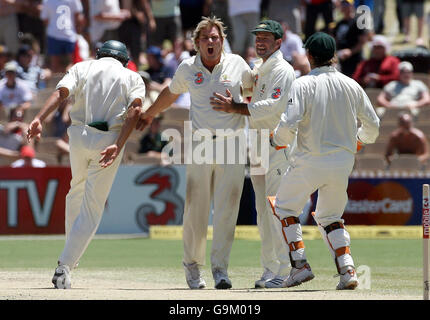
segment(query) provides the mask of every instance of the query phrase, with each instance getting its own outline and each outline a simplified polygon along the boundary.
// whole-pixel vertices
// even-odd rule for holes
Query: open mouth
[[[208,48],[207,52],[208,50],[208,54],[211,54],[209,55],[213,54],[214,50],[215,49],[211,47],[209,48]]]

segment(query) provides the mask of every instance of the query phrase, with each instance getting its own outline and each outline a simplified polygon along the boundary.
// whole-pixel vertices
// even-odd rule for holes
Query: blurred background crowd
[[[126,43],[131,58],[128,68],[140,73],[147,87],[146,107],[157,98],[160,91],[168,85],[181,61],[196,54],[192,41],[192,32],[202,16],[214,15],[222,20],[226,27],[225,51],[240,54],[252,68],[256,59],[253,36],[249,31],[265,18],[279,21],[285,30],[281,50],[284,57],[294,68],[298,77],[305,75],[311,70],[302,43],[316,31],[325,31],[333,36],[337,43],[337,69],[360,83],[366,91],[381,119],[381,133],[376,143],[365,147],[357,154],[354,174],[363,176],[391,174],[403,174],[424,175],[430,172],[428,138],[430,134],[430,73],[429,28],[429,0],[43,0],[0,0],[0,166],[30,166],[37,167],[61,165],[68,166],[68,140],[66,130],[70,120],[68,116],[73,97],[67,101],[46,121],[43,139],[28,145],[24,135],[28,124],[41,107],[69,67],[77,62],[94,58],[96,50],[106,40],[115,39]],[[166,128],[175,128],[183,133],[183,121],[188,120],[190,97],[185,93],[144,132],[134,132],[126,147],[124,163],[161,163],[161,149],[166,145],[160,134]]]

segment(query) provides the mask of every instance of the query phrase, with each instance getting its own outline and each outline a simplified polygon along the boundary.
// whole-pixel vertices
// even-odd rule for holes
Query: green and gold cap
[[[281,24],[276,21],[272,20],[263,20],[250,32],[254,34],[258,32],[269,32],[273,34],[275,38],[275,39],[279,39],[283,37],[284,32],[282,27]]]

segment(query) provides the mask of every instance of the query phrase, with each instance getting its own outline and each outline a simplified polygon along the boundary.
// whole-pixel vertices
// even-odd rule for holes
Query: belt
[[[95,128],[101,131],[107,131],[109,130],[108,125],[109,124],[105,121],[96,121],[88,124],[88,126]]]

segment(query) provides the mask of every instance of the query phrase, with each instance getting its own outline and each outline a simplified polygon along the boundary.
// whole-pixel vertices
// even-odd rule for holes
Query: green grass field
[[[91,242],[78,267],[74,272],[74,279],[78,279],[87,274],[96,274],[99,278],[108,277],[114,282],[134,278],[137,283],[144,284],[157,278],[157,287],[176,288],[186,288],[182,266],[182,242],[175,240],[154,240],[142,239],[96,239]],[[420,240],[354,240],[351,247],[356,266],[369,266],[371,274],[371,290],[355,290],[360,292],[360,299],[377,294],[378,299],[391,299],[402,296],[412,299],[421,299],[422,289],[421,285],[422,275],[422,248]],[[17,275],[21,272],[28,274],[42,272],[45,279],[41,280],[45,289],[51,287],[50,281],[57,259],[64,245],[64,240],[38,240],[4,240],[0,241],[0,288],[8,285],[7,279],[1,279],[10,272]],[[259,261],[260,241],[236,240],[232,249],[229,272],[234,288],[252,289],[254,282],[261,273]],[[328,250],[322,240],[306,240],[308,260],[315,274],[315,279],[297,288],[303,291],[333,291],[339,278],[333,278],[336,270]],[[207,264],[203,270],[209,288],[213,287],[209,264],[210,241],[208,241]],[[85,288],[85,282],[78,285]],[[175,291],[170,298],[175,299]]]

